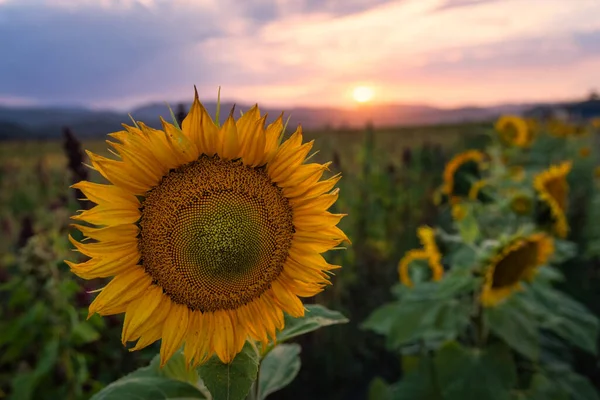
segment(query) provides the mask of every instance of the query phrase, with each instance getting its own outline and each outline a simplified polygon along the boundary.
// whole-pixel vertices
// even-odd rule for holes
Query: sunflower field
[[[599,399],[600,231],[600,186],[598,121],[536,120],[504,115],[497,122],[448,126],[378,129],[369,124],[362,130],[308,132],[289,127],[281,116],[268,123],[258,107],[210,117],[196,96],[188,113],[154,127],[134,119],[106,141],[81,143],[66,129],[62,149],[54,142],[5,142],[0,152],[0,398],[17,399],[358,399]]]

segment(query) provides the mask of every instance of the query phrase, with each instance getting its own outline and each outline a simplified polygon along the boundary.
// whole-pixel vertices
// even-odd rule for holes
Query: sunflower
[[[468,196],[471,187],[473,183],[479,180],[485,157],[483,153],[477,150],[469,150],[457,155],[447,163],[443,175],[444,183],[441,191],[448,196],[454,205],[460,198]]]
[[[591,152],[591,151],[590,147],[586,146],[579,149],[578,153],[581,158],[586,158],[590,156]]]
[[[414,261],[423,260],[428,260],[428,255],[426,251],[422,249],[414,249],[406,252],[398,264],[398,268],[399,276],[401,283],[408,287],[413,287],[414,285],[410,276],[409,272],[409,268]]]
[[[415,249],[407,251],[398,264],[398,269],[400,280],[403,284],[409,287],[414,286],[409,273],[409,269],[412,263],[419,260],[426,261],[431,274],[431,280],[438,281],[442,278],[444,271],[441,261],[441,254],[435,240],[435,232],[430,226],[422,226],[418,228],[417,233],[423,247],[422,249]]]
[[[441,261],[442,256],[436,242],[434,229],[428,226],[420,226],[417,230],[417,234],[424,249],[428,257],[428,263],[433,275],[432,278],[435,282],[442,278],[444,270]]]
[[[284,311],[293,317],[304,316],[304,307],[299,298],[317,295],[329,282],[328,272],[338,267],[327,263],[321,254],[348,239],[336,225],[344,215],[326,211],[338,198],[339,175],[320,181],[329,164],[303,163],[314,143],[303,143],[301,126],[284,143],[280,142],[283,131],[282,115],[264,129],[266,116],[255,106],[235,121],[231,113],[222,127],[217,126],[200,102],[196,93],[192,106],[180,128],[161,119],[163,130],[153,129],[140,122],[110,135],[115,141],[107,141],[118,153],[120,160],[114,160],[88,152],[93,167],[111,183],[107,185],[84,181],[73,185],[97,206],[71,218],[97,226],[75,225],[90,240],[79,242],[70,237],[76,249],[91,259],[79,264],[69,263],[72,272],[85,279],[114,277],[89,306],[89,314],[111,315],[125,313],[122,342],[137,341],[132,350],[139,350],[162,338],[160,353],[162,366],[182,344],[188,364],[199,365],[216,354],[223,363],[230,363],[248,338],[265,343],[275,339],[276,331],[284,328]]]
[[[531,213],[533,206],[532,199],[528,196],[524,194],[517,194],[511,199],[510,203],[510,207],[513,212],[519,215],[527,215]]]
[[[482,304],[487,307],[494,306],[509,296],[514,292],[521,289],[521,281],[533,279],[538,268],[546,263],[554,251],[553,239],[542,233],[536,233],[529,236],[516,238],[499,249],[497,253],[490,261],[487,267],[481,298]]]
[[[566,178],[572,167],[572,164],[569,160],[558,165],[553,165],[548,169],[538,174],[534,179],[534,187],[538,193],[539,200],[541,201],[541,210],[540,217],[545,220],[549,218],[552,222],[553,229],[556,235],[562,238],[566,237],[569,229],[567,220],[565,215],[568,205],[568,197],[569,187]]]
[[[460,221],[464,219],[467,215],[467,211],[464,205],[459,203],[457,204],[452,205],[451,212],[452,218],[456,221]]]
[[[468,194],[468,198],[473,201],[486,201],[490,200],[490,196],[485,193],[482,189],[488,185],[487,180],[482,179],[475,182],[471,187]]]
[[[518,183],[522,182],[525,178],[526,177],[525,170],[523,166],[515,165],[517,166],[512,166],[508,168],[508,174],[511,180]]]
[[[503,143],[511,146],[524,147],[530,146],[533,139],[533,132],[529,127],[527,121],[517,116],[511,115],[506,115],[499,118],[495,124],[495,130],[498,132]]]

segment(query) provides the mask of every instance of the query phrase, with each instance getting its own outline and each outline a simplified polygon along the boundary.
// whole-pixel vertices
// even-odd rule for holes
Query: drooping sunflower
[[[428,260],[428,255],[426,251],[422,249],[414,249],[406,252],[400,261],[398,265],[398,269],[399,277],[401,283],[408,287],[413,287],[414,285],[410,276],[409,268],[413,262],[420,260]]]
[[[417,235],[419,238],[424,250],[428,257],[428,264],[432,272],[432,280],[437,281],[442,278],[444,271],[441,260],[442,256],[435,239],[435,233],[434,229],[428,226],[420,226],[417,230]]]
[[[495,306],[516,291],[521,290],[521,281],[533,279],[539,267],[547,263],[550,257],[554,252],[554,246],[552,238],[543,233],[536,233],[525,237],[518,237],[500,248],[488,264],[481,296],[481,303],[486,307]]]
[[[533,140],[533,132],[529,127],[527,121],[515,115],[504,115],[499,118],[495,124],[495,130],[498,132],[503,143],[510,146],[522,147],[522,148],[530,146]]]
[[[435,239],[435,232],[430,226],[422,226],[417,229],[417,234],[424,248],[408,250],[398,264],[398,269],[400,280],[406,286],[411,287],[414,285],[410,276],[409,269],[413,261],[421,260],[426,262],[431,275],[430,278],[433,281],[438,281],[443,277],[444,271],[441,261],[442,257]]]
[[[571,161],[567,161],[557,165],[553,165],[547,170],[540,172],[534,179],[534,187],[537,192],[540,203],[540,207],[538,219],[544,222],[550,221],[554,232],[558,237],[565,238],[568,232],[569,228],[566,216],[566,212],[568,207],[568,198],[569,186],[566,178],[572,167]]]
[[[477,150],[469,150],[462,153],[457,154],[453,159],[449,161],[445,167],[443,177],[444,181],[442,191],[445,194],[450,198],[450,202],[454,204],[464,197],[467,197],[472,186],[476,182],[481,179],[481,172],[485,158],[485,154]]]
[[[74,185],[97,206],[72,218],[95,226],[75,225],[90,240],[79,242],[70,237],[75,247],[91,259],[79,264],[69,263],[73,272],[84,279],[114,277],[90,305],[89,314],[107,315],[125,313],[122,342],[138,341],[132,350],[138,350],[162,338],[160,353],[163,365],[182,344],[188,364],[199,365],[215,354],[225,363],[230,363],[248,338],[266,343],[284,326],[284,311],[294,317],[304,316],[304,306],[298,297],[314,296],[330,283],[328,273],[338,267],[327,263],[321,254],[348,239],[336,225],[344,215],[328,213],[327,209],[338,199],[338,175],[320,180],[329,164],[303,163],[314,143],[303,143],[301,126],[282,144],[283,125],[281,116],[265,128],[266,116],[255,106],[235,121],[231,113],[222,127],[217,126],[200,102],[196,93],[192,106],[181,127],[162,121],[162,130],[153,129],[140,122],[110,135],[116,141],[107,141],[118,153],[120,161],[89,153],[91,165],[112,184],[100,184],[84,181]]]

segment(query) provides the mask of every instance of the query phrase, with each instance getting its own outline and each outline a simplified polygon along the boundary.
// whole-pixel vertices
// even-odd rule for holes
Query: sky
[[[73,105],[124,110],[147,102],[191,100],[195,84],[203,101],[215,101],[219,85],[223,100],[273,106],[352,107],[352,91],[357,86],[370,86],[374,92],[373,103],[425,104],[448,107],[557,100],[581,98],[593,89],[600,89],[600,0],[184,0],[0,0],[0,105]]]

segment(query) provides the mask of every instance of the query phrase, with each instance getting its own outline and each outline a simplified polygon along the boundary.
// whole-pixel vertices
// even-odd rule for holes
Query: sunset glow
[[[364,103],[369,101],[372,100],[374,93],[372,88],[365,86],[357,86],[353,91],[353,96],[354,100],[360,103]]]

